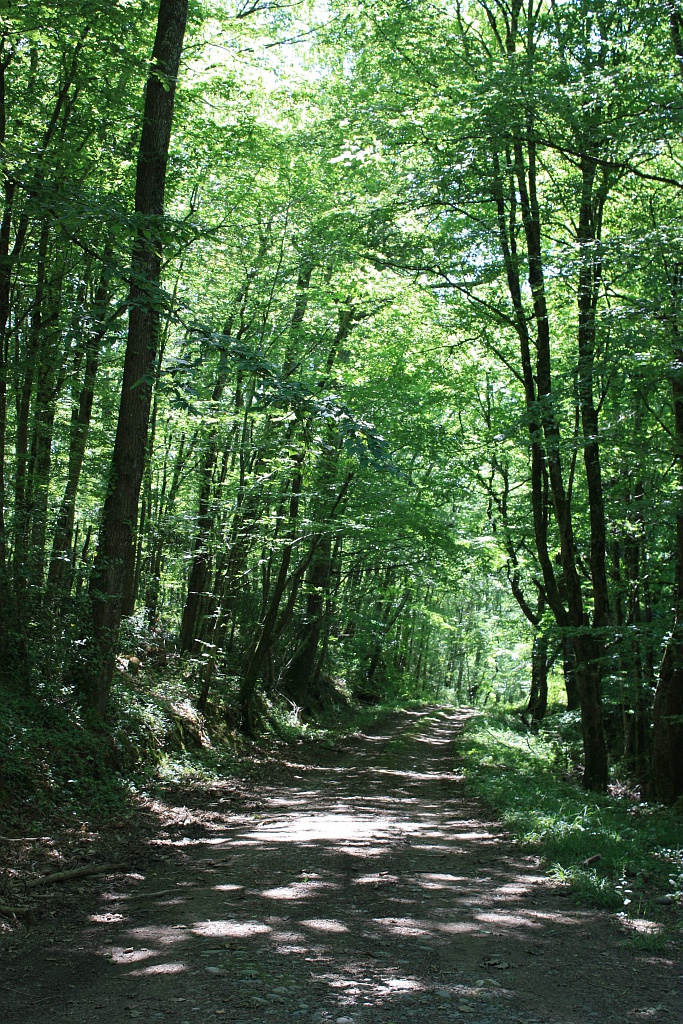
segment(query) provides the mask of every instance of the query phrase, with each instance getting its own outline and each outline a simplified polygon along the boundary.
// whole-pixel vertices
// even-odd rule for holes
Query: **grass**
[[[461,766],[470,790],[485,801],[501,818],[513,835],[526,847],[539,853],[549,874],[569,886],[579,902],[620,910],[629,917],[669,915],[669,906],[656,901],[670,896],[673,906],[683,900],[683,817],[678,809],[638,802],[632,798],[593,794],[582,789],[572,763],[578,724],[565,714],[550,714],[539,733],[530,732],[510,707],[498,708],[470,719],[465,728],[460,747]],[[632,941],[655,942],[655,938],[644,935]],[[599,855],[599,860],[588,866],[584,862]]]

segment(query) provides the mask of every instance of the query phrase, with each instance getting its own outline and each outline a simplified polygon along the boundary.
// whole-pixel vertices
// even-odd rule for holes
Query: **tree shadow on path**
[[[156,876],[131,875],[101,894],[101,904],[80,936],[81,948],[38,953],[25,989],[11,993],[8,1022],[117,1022],[143,1018],[180,1024],[337,1021],[357,1024],[452,1021],[581,1024],[588,1021],[673,1020],[677,1011],[673,963],[626,949],[609,915],[577,908],[541,874],[535,857],[525,855],[464,791],[455,769],[457,734],[466,712],[435,709],[394,715],[379,733],[357,736],[335,751],[302,751],[259,789],[258,813],[225,812],[220,801],[198,818],[189,807],[185,821],[159,831],[152,843],[168,861]]]

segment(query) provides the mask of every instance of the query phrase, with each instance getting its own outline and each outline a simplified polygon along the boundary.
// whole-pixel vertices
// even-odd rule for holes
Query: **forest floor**
[[[330,749],[308,743],[290,748],[259,782],[232,779],[151,799],[130,826],[82,838],[95,860],[126,861],[124,871],[41,888],[42,912],[35,923],[0,935],[0,1019],[6,1024],[121,1022],[140,1019],[178,1024],[287,1022],[355,1024],[437,1024],[452,1021],[492,1024],[679,1021],[681,1005],[678,953],[633,949],[614,915],[572,904],[563,887],[545,878],[535,857],[526,855],[465,791],[453,769],[462,712],[433,710],[397,713]]]

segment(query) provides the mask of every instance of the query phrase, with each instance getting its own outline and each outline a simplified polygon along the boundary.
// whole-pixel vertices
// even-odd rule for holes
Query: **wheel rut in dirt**
[[[160,830],[151,843],[164,859],[156,871],[109,878],[86,925],[57,940],[39,927],[27,947],[9,965],[0,994],[0,1018],[13,1024],[119,1022],[142,1018],[179,1024],[287,1022],[383,1024],[471,1021],[480,1024],[578,1023],[676,1020],[675,966],[669,959],[625,949],[617,927],[607,914],[577,908],[540,873],[535,857],[525,856],[479,804],[464,795],[454,746],[464,715],[450,709],[396,714],[375,731],[323,752],[300,746],[258,791],[258,814],[231,811],[219,800],[209,815],[194,817],[190,806],[180,828]]]

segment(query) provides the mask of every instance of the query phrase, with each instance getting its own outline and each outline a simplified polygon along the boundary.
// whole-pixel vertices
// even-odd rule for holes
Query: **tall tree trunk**
[[[195,646],[202,626],[200,612],[205,601],[210,567],[209,543],[216,515],[216,502],[211,500],[218,453],[218,429],[214,427],[209,431],[199,473],[200,480],[197,523],[192,564],[189,575],[187,591],[181,622],[179,640],[181,651],[191,651]],[[232,334],[234,315],[231,315],[224,327],[216,378],[212,394],[212,403],[217,406],[221,400],[228,380],[229,368],[227,353]],[[239,422],[243,415],[244,399],[241,372],[236,382],[233,406],[235,418],[231,434],[236,434],[239,429]],[[256,270],[252,270],[237,297],[236,302],[242,322],[251,282],[256,274]],[[259,261],[265,255],[269,235],[263,235],[259,252]],[[242,323],[236,337],[237,341],[242,337]]]
[[[66,375],[70,338],[66,338],[66,350],[62,349],[61,336],[58,328],[62,297],[61,293],[62,283],[58,276],[49,289],[40,350],[40,364],[37,382],[29,468],[30,548],[27,564],[30,581],[34,587],[42,587],[44,577],[50,479],[52,468],[52,453],[56,405],[64,384]]]
[[[520,346],[522,375],[531,447],[531,501],[536,550],[542,572],[545,595],[558,626],[570,635],[576,654],[575,676],[581,709],[584,762],[583,782],[586,788],[604,792],[608,781],[607,753],[602,720],[600,664],[601,648],[596,642],[585,612],[581,581],[577,565],[577,549],[572,516],[571,492],[566,483],[561,454],[561,434],[553,400],[550,322],[545,288],[541,224],[537,192],[537,157],[533,119],[529,112],[526,141],[516,140],[511,152],[506,151],[507,199],[499,154],[493,153],[494,197],[498,211],[498,230]],[[536,356],[534,368],[528,315],[523,296],[517,245],[518,204],[520,209],[528,262],[528,278],[536,335],[535,340]],[[557,577],[550,553],[547,515],[546,472],[560,547],[558,559],[562,576]]]
[[[532,668],[530,692],[527,706],[527,710],[533,721],[538,722],[542,721],[546,714],[548,697],[548,656],[549,640],[547,634],[538,628],[532,643]],[[538,597],[535,627],[540,626],[545,608],[545,594],[541,591]]]
[[[19,607],[23,602],[28,582],[27,558],[29,542],[30,504],[29,452],[30,418],[36,374],[40,367],[41,338],[43,329],[43,317],[46,287],[46,267],[50,226],[46,218],[42,224],[39,238],[36,281],[31,317],[23,366],[20,371],[18,357],[17,364],[15,452],[16,456],[15,473],[15,504],[13,570],[15,595]],[[18,340],[14,350],[18,350]]]
[[[85,340],[85,366],[82,385],[77,404],[72,408],[70,430],[67,479],[57,518],[53,539],[51,559],[48,573],[47,590],[53,593],[60,591],[73,563],[72,547],[76,502],[90,425],[94,395],[94,388],[99,365],[100,350],[107,328],[106,316],[108,303],[111,249],[106,245],[102,259],[102,269],[99,284],[95,295],[93,320]]]
[[[280,631],[278,621],[281,603],[290,580],[289,569],[297,533],[297,525],[301,496],[303,454],[297,458],[291,482],[288,520],[289,528],[283,547],[277,576],[254,640],[247,650],[244,660],[244,667],[239,694],[239,698],[242,726],[246,733],[252,735],[256,732],[257,718],[254,702],[257,684],[274,641]]]
[[[307,594],[303,625],[298,638],[298,647],[287,668],[284,683],[284,689],[291,699],[305,711],[310,712],[320,704],[321,694],[316,690],[319,675],[318,652],[324,620],[326,600],[330,579],[332,540],[330,535],[326,534],[318,545],[307,576]]]
[[[120,624],[124,585],[132,567],[140,490],[144,471],[155,364],[164,299],[161,288],[162,228],[166,175],[177,78],[187,19],[188,0],[160,0],[152,63],[145,91],[142,132],[137,164],[135,203],[138,226],[132,257],[129,324],[118,420],[108,488],[102,515],[97,554],[90,585],[94,635],[87,676],[83,681],[83,698],[100,717],[106,709],[113,673],[115,646]]]
[[[609,183],[605,173],[598,188],[595,181],[597,164],[594,152],[597,148],[592,136],[592,129],[587,141],[588,155],[582,156],[582,194],[577,237],[580,248],[580,260],[578,290],[578,385],[590,527],[590,570],[593,604],[590,632],[577,636],[574,641],[577,656],[576,675],[579,694],[584,735],[594,737],[590,749],[586,748],[584,782],[589,789],[605,790],[608,779],[608,761],[602,714],[602,679],[605,650],[604,634],[609,622],[609,600],[606,565],[606,528],[600,457],[598,412],[594,400],[594,370],[596,335],[595,317],[602,272],[602,263],[600,247],[602,214]]]
[[[674,598],[674,625],[661,663],[653,709],[653,782],[656,798],[665,803],[672,803],[683,795],[683,509],[679,498],[675,527],[674,557],[675,569]],[[674,376],[672,384],[674,402],[675,454],[679,476],[679,480],[683,481],[683,384]],[[675,365],[683,365],[683,347],[680,343],[677,324],[674,323],[675,348],[674,355]],[[679,294],[674,297],[679,305],[683,294],[683,267],[678,275]]]
[[[661,663],[653,709],[653,784],[656,797],[664,803],[673,803],[683,795],[683,509],[680,496],[676,516],[674,550],[675,573],[674,594],[674,625]],[[683,267],[678,266],[670,283],[672,304],[672,320],[674,365],[680,366],[683,355],[679,324],[683,294]],[[672,380],[674,408],[674,428],[675,456],[680,480],[683,480],[683,384],[675,374]],[[679,72],[683,81],[683,13],[678,4],[672,4],[669,9],[671,34]]]
[[[564,680],[568,711],[575,711],[579,709],[580,702],[576,680],[576,658],[573,646],[570,638],[566,635],[562,640],[562,656],[563,676]]]
[[[320,523],[320,533],[313,541],[314,551],[307,577],[308,592],[304,620],[296,641],[296,650],[284,674],[284,687],[292,699],[305,710],[311,711],[316,704],[320,705],[323,695],[317,691],[321,665],[318,655],[331,577],[332,549],[332,537],[330,531],[330,512],[338,507],[338,499],[330,500],[337,472],[340,450],[339,437],[334,424],[328,424],[325,435],[325,441],[316,474],[313,518]],[[328,384],[339,349],[347,338],[353,323],[354,310],[347,302],[340,310],[338,328],[326,360],[324,376],[318,383],[321,389]]]
[[[7,553],[7,540],[5,526],[6,489],[5,480],[5,464],[7,409],[7,374],[9,358],[7,333],[10,311],[11,273],[15,261],[23,242],[23,235],[18,237],[13,249],[11,242],[11,236],[15,191],[15,185],[3,168],[2,179],[3,205],[0,226],[0,622],[4,621],[4,601],[3,596],[7,589],[6,569]],[[4,32],[0,44],[0,149],[4,150],[7,131],[6,90],[6,71],[13,58],[13,50],[7,48]]]
[[[146,574],[145,605],[148,622],[153,626],[157,623],[159,603],[161,595],[161,579],[164,562],[164,556],[167,550],[169,529],[168,514],[175,506],[182,479],[182,471],[187,459],[186,437],[182,433],[174,460],[169,484],[166,468],[164,472],[164,480],[158,498],[156,510],[150,509],[150,524],[148,529],[149,545],[146,557]],[[189,450],[192,450],[196,435],[190,442]]]

